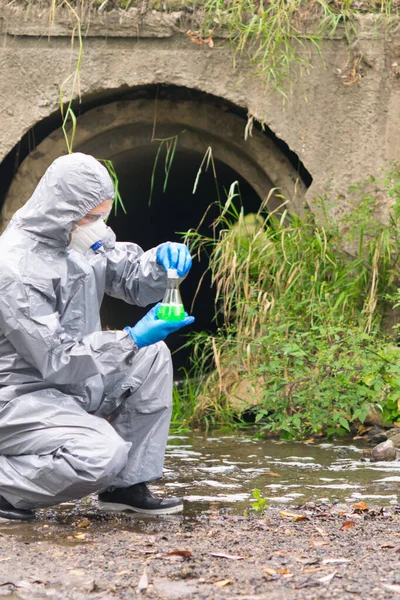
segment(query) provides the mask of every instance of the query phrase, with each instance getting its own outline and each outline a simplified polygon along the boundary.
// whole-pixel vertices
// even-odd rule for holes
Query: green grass
[[[227,3],[223,0],[207,0],[204,4],[206,16],[203,28],[205,35],[211,35],[223,28],[228,30],[229,38],[235,49],[235,55],[245,55],[254,67],[256,73],[263,77],[268,89],[274,89],[286,96],[288,87],[285,83],[293,81],[295,67],[301,75],[310,68],[310,49],[306,47],[306,43],[321,53],[321,39],[332,37],[341,25],[350,44],[358,38],[357,22],[356,18],[361,14],[359,3],[348,1],[339,2],[292,0],[274,0],[266,1],[239,0]],[[367,2],[362,4],[362,12],[376,12],[389,16],[398,15],[400,7],[395,0],[386,0],[381,3]]]

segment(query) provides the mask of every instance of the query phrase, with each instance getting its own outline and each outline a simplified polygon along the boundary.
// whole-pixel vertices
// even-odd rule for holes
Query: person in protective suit
[[[167,242],[146,252],[134,243],[116,242],[114,234],[104,221],[111,209],[114,193],[112,182],[105,167],[91,156],[75,153],[56,159],[46,172],[30,199],[14,216],[0,239],[0,517],[29,520],[35,518],[34,510],[98,492],[100,508],[110,511],[129,510],[153,514],[166,514],[182,511],[183,503],[180,498],[156,498],[145,484],[161,478],[172,405],[172,368],[169,350],[162,341],[169,333],[193,322],[193,316],[174,324],[157,319],[155,306],[134,326],[121,331],[102,331],[99,314],[104,293],[142,307],[162,299],[167,283],[166,268],[176,268],[182,278],[191,268],[190,253],[185,245]]]

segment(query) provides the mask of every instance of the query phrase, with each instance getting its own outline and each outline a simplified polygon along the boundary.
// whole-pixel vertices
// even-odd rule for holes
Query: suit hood
[[[114,199],[113,183],[106,168],[92,156],[81,153],[73,153],[68,155],[57,158],[46,171],[32,195],[23,207],[16,212],[11,221],[17,227],[25,231],[32,237],[49,245],[57,247],[67,246],[72,227],[88,212],[107,199]]]

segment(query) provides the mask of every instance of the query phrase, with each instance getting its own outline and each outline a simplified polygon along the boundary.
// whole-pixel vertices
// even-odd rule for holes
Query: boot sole
[[[124,512],[129,511],[140,514],[155,515],[161,515],[174,514],[179,513],[183,511],[183,503],[169,508],[155,509],[143,509],[135,507],[128,505],[116,503],[110,503],[99,501],[98,504],[100,510],[106,512]]]

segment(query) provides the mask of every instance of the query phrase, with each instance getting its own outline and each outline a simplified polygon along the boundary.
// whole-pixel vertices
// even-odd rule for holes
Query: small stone
[[[387,432],[381,428],[377,426],[373,426],[371,430],[367,432],[366,436],[368,439],[368,443],[372,445],[374,445],[378,444],[387,440]]]
[[[372,449],[371,456],[371,461],[377,462],[378,461],[391,461],[396,460],[397,455],[396,448],[391,440],[387,440],[379,444]]]
[[[400,429],[397,427],[387,431],[387,438],[391,440],[393,443],[395,447],[400,448]]]

